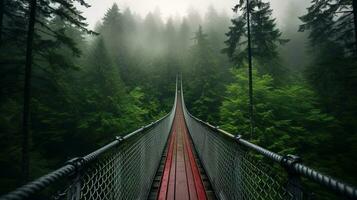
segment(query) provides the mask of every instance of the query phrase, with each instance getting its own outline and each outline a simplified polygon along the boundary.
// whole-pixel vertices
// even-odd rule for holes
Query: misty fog
[[[171,1],[159,0],[150,0],[146,1],[132,0],[106,0],[102,1],[90,0],[91,8],[83,10],[85,18],[86,17],[90,27],[94,27],[100,23],[104,14],[111,6],[114,3],[118,4],[120,11],[124,13],[133,15],[138,24],[142,24],[154,15],[157,19],[158,27],[162,28],[166,25],[172,23],[173,28],[178,30],[182,22],[186,21],[190,27],[191,38],[200,24],[204,29],[209,28],[204,25],[211,23],[208,15],[212,14],[212,10],[221,17],[221,22],[219,27],[214,27],[217,37],[220,37],[222,43],[220,47],[223,47],[224,38],[224,34],[228,31],[228,27],[231,25],[230,20],[234,15],[232,8],[236,2],[232,0],[213,1],[197,0],[192,1],[186,0],[175,0]],[[310,0],[270,0],[271,6],[273,10],[273,15],[276,19],[277,24],[283,33],[284,37],[290,40],[290,42],[281,47],[281,57],[285,65],[293,70],[300,70],[309,63],[306,33],[298,32],[298,28],[301,22],[298,18],[305,13]],[[160,51],[164,51],[161,43],[157,41],[150,45],[143,43],[146,37],[152,42],[156,39],[150,39],[150,33],[142,26],[137,30],[136,34],[140,33],[141,35],[131,34],[135,40],[129,39],[132,45],[140,48],[146,46],[155,47],[156,50],[151,52]]]

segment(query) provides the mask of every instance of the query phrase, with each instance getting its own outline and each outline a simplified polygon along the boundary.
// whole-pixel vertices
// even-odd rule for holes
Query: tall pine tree
[[[18,77],[24,74],[23,93],[23,116],[22,131],[23,135],[22,150],[22,167],[23,181],[27,180],[29,176],[30,161],[30,145],[31,138],[30,134],[31,130],[30,116],[31,110],[31,97],[33,77],[33,68],[44,64],[44,62],[52,64],[57,63],[64,63],[60,55],[55,53],[54,49],[58,48],[62,44],[66,45],[71,48],[75,55],[79,54],[78,49],[72,39],[66,36],[63,30],[59,30],[53,29],[50,24],[51,20],[56,16],[65,22],[74,26],[87,33],[94,33],[86,28],[87,24],[83,21],[86,19],[82,16],[80,11],[75,7],[75,3],[79,3],[85,7],[90,7],[84,0],[66,1],[68,0],[54,0],[56,1],[44,0],[38,3],[38,0],[25,1],[21,0],[15,0],[13,1],[6,1],[6,6],[2,6],[6,32],[3,33],[8,42],[13,44],[20,43],[21,46],[25,46],[25,52],[18,52],[25,56],[19,59],[25,59],[25,64],[24,73],[9,70],[8,73],[16,73]],[[10,65],[6,60],[9,58],[1,58],[1,62],[5,62],[6,68],[12,69],[15,67],[11,61]],[[12,37],[11,32],[15,32],[17,36],[22,33],[21,37],[26,38],[26,41],[23,40],[15,41],[16,37]],[[43,71],[49,71],[46,69],[42,68]]]
[[[111,8],[107,11],[103,19],[103,23],[99,31],[102,36],[106,46],[107,46],[108,50],[108,52],[113,59],[114,63],[118,66],[120,71],[125,71],[122,67],[124,63],[123,64],[123,59],[124,59],[122,46],[123,42],[123,22],[122,15],[120,12],[118,5],[114,3]]]
[[[270,7],[270,3],[259,0],[250,0],[251,26],[252,52],[256,66],[259,72],[264,74],[267,73],[277,78],[281,78],[285,73],[285,69],[280,64],[278,49],[279,45],[285,44],[289,40],[285,39],[282,39],[282,33],[277,27],[275,20],[272,16],[272,10]],[[248,49],[246,40],[247,36],[247,6],[245,1],[241,0],[234,8],[233,11],[237,13],[238,16],[232,20],[232,24],[228,33],[226,34],[228,38],[225,42],[227,46],[223,51],[236,64],[242,66],[243,63],[247,62],[247,53]]]
[[[222,71],[215,56],[215,52],[208,38],[208,35],[204,33],[202,28],[200,25],[198,30],[194,36],[194,43],[190,50],[190,56],[188,60],[191,70],[184,75],[185,82],[186,95],[189,108],[194,114],[204,120],[213,121],[218,118],[218,110],[222,97],[221,93],[224,89],[223,79],[228,77],[222,77]]]

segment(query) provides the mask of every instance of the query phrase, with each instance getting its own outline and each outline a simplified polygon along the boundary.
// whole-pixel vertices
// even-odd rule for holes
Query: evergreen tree
[[[122,17],[122,27],[124,27],[122,31],[123,35],[123,47],[126,51],[125,52],[135,53],[132,51],[134,51],[133,44],[135,44],[137,41],[137,36],[136,38],[137,32],[139,27],[138,26],[137,19],[136,21],[135,17],[129,8],[128,8],[123,12]]]
[[[163,43],[161,43],[162,34],[163,30],[163,26],[164,26],[158,11],[154,12],[156,13],[150,13],[145,17],[143,27],[144,30],[142,30],[143,36],[143,43],[146,44],[141,47],[145,50],[148,55],[153,56],[158,56],[162,54],[163,50]]]
[[[185,92],[185,96],[190,111],[203,120],[214,121],[218,118],[218,108],[222,99],[221,98],[220,92],[223,88],[224,82],[219,81],[222,76],[222,72],[219,67],[217,60],[214,56],[215,52],[212,47],[208,39],[208,36],[203,31],[202,27],[200,26],[194,37],[194,44],[190,50],[190,56],[188,59],[191,69],[184,74]]]
[[[264,2],[260,0],[253,0],[250,2],[251,20],[252,53],[256,64],[255,64],[261,74],[267,73],[272,75],[275,77],[283,77],[286,71],[279,63],[279,58],[278,49],[279,45],[285,44],[288,40],[280,38],[282,34],[276,26],[275,20],[272,16],[272,10],[269,3]],[[239,15],[234,19],[232,20],[232,24],[228,33],[226,34],[228,38],[226,42],[227,47],[223,50],[234,63],[238,65],[241,65],[247,61],[247,52],[248,50],[246,45],[247,27],[247,18],[246,20],[247,6],[244,0],[239,3],[233,10]]]
[[[313,0],[310,7],[307,9],[308,13],[304,15],[300,18],[303,23],[300,27],[299,31],[309,31],[309,38],[313,46],[319,45],[325,43],[334,42],[338,43],[343,44],[345,50],[347,54],[351,55],[353,51],[355,56],[357,53],[357,2],[354,0]]]
[[[283,61],[283,65],[288,67],[292,74],[295,78],[300,77],[303,71],[305,66],[309,64],[311,60],[311,54],[307,51],[308,47],[307,43],[308,37],[308,32],[301,33],[297,31],[297,25],[302,22],[295,16],[299,16],[305,9],[305,5],[300,2],[302,1],[295,1],[293,2],[289,2],[288,6],[284,13],[284,17],[280,23],[284,25],[282,29],[283,35],[291,40],[288,43],[280,48],[280,53]]]
[[[307,79],[320,97],[324,110],[332,114],[337,118],[342,121],[345,137],[356,138],[357,129],[355,117],[357,113],[357,94],[355,88],[357,81],[355,52],[357,54],[355,34],[356,29],[354,17],[356,9],[354,5],[357,1],[347,0],[336,1],[324,0],[319,1],[312,1],[311,5],[308,9],[308,13],[299,18],[303,23],[300,27],[300,31],[308,31],[311,54],[313,58],[311,63],[306,67],[305,74]]]
[[[162,40],[166,46],[164,46],[164,54],[166,61],[166,69],[162,70],[165,72],[161,75],[166,78],[166,85],[169,85],[179,72],[179,66],[177,54],[179,53],[177,51],[179,44],[177,40],[177,32],[174,26],[174,22],[173,22],[172,18],[169,18],[166,24],[166,26],[163,33],[163,37]],[[167,90],[168,92],[171,90]]]
[[[88,86],[101,93],[103,97],[115,96],[118,94],[122,93],[123,87],[118,70],[113,63],[112,59],[109,54],[102,37],[99,37],[94,45],[93,50],[89,54],[87,61],[89,67],[87,68],[88,76],[86,76]]]
[[[191,44],[190,38],[191,34],[191,30],[189,26],[188,21],[185,17],[184,19],[183,19],[178,32],[178,40],[180,41],[179,44],[179,52],[181,55],[188,49]]]
[[[210,6],[205,16],[204,25],[205,28],[209,38],[207,38],[211,41],[212,45],[212,46],[216,47],[214,51],[220,52],[221,49],[225,47],[224,41],[226,40],[225,34],[228,30],[230,23],[229,17],[223,14],[217,12],[215,8],[212,6]]]
[[[24,94],[23,99],[23,132],[22,153],[23,161],[22,167],[23,181],[27,180],[29,175],[30,128],[30,118],[31,96],[33,77],[33,71],[32,69],[35,63],[48,62],[54,63],[63,61],[60,59],[57,60],[58,56],[54,53],[53,49],[57,48],[60,44],[64,44],[70,47],[74,52],[78,53],[73,40],[65,36],[61,30],[55,30],[50,27],[49,22],[55,15],[66,22],[88,33],[94,33],[86,29],[86,23],[83,22],[84,18],[79,11],[74,5],[75,2],[79,2],[86,7],[90,6],[82,0],[68,2],[66,1],[42,1],[38,4],[37,0],[32,0],[28,2],[19,0],[15,0],[13,1],[6,1],[6,6],[2,7],[7,9],[3,12],[7,30],[5,36],[10,41],[16,38],[10,36],[11,31],[17,32],[17,34],[22,33],[21,37],[26,36],[26,41],[22,40],[13,43],[23,42],[22,46],[26,46],[25,61],[24,86],[23,90]],[[13,66],[9,65],[10,70]],[[23,29],[27,25],[28,28]],[[6,61],[7,57],[2,61]],[[52,36],[49,38],[46,36]]]
[[[85,96],[86,101],[82,108],[83,116],[79,123],[79,128],[81,132],[86,132],[99,141],[103,142],[107,139],[114,136],[116,130],[123,129],[117,117],[122,115],[121,111],[118,106],[126,96],[123,83],[120,79],[120,75],[117,66],[116,68],[109,53],[101,36],[94,42],[92,49],[87,56],[86,63],[82,77],[83,82],[81,83],[83,90],[81,96]]]
[[[124,55],[122,47],[123,41],[123,22],[122,15],[120,12],[118,5],[115,2],[109,10],[108,10],[103,18],[103,23],[99,31],[102,36],[106,46],[108,47],[108,52],[110,55],[114,60],[113,60],[118,67],[120,71],[124,71],[123,67],[124,63],[123,64]]]
[[[0,66],[1,64],[0,73],[0,102],[6,101],[10,98],[12,98],[16,95],[19,95],[21,88],[23,84],[23,77],[20,75],[23,70],[25,42],[26,30],[23,28],[27,26],[26,15],[25,11],[20,6],[20,1],[3,1],[3,17],[1,29],[2,29],[2,41],[0,47]]]

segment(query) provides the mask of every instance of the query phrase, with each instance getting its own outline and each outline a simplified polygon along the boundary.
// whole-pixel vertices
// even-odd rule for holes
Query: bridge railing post
[[[80,170],[84,163],[84,159],[81,157],[77,158],[75,158],[68,161],[67,164],[69,164],[73,165],[76,169],[72,176],[71,177],[71,184],[68,189],[67,192],[67,200],[78,200],[80,199],[81,191],[81,170]]]
[[[72,181],[72,183],[67,193],[67,199],[70,200],[78,200],[80,199],[81,185],[80,178],[80,174],[78,171],[78,174],[77,172],[75,176],[74,174],[74,177]]]
[[[303,200],[304,196],[303,187],[301,183],[301,179],[300,175],[293,171],[292,168],[295,164],[299,163],[303,160],[299,157],[294,155],[286,155],[285,157],[284,155],[281,161],[281,164],[285,169],[288,175],[288,179],[286,187],[287,192],[293,195],[294,200]]]

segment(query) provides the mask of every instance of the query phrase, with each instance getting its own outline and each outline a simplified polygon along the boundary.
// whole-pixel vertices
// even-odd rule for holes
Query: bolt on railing
[[[231,199],[292,199],[296,200],[307,199],[311,199],[314,197],[330,199],[324,195],[314,194],[316,188],[310,189],[303,183],[308,182],[317,185],[332,195],[337,195],[336,199],[357,199],[357,188],[348,185],[331,177],[324,175],[317,171],[302,164],[301,158],[293,155],[288,155],[282,156],[245,140],[239,135],[234,135],[199,119],[190,114],[185,106],[184,97],[184,93],[181,80],[181,92],[182,104],[185,120],[199,158],[201,161],[218,199],[226,200]]]
[[[177,80],[176,87],[174,104],[171,112],[162,118],[127,135],[116,137],[114,141],[99,149],[83,157],[75,158],[68,161],[64,166],[25,185],[8,194],[0,197],[0,200],[46,199],[90,200],[111,199],[146,199],[148,196],[166,144],[172,125],[176,111],[177,93]]]

